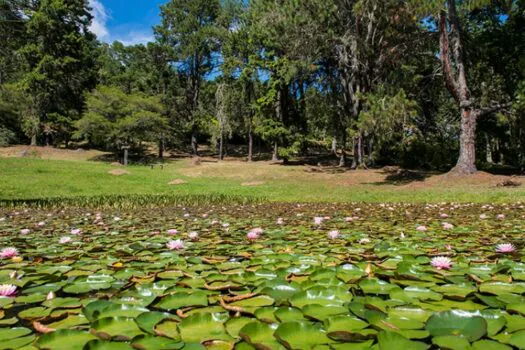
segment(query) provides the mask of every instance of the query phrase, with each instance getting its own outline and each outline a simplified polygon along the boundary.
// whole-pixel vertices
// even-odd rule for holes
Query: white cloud
[[[89,5],[91,8],[91,13],[94,17],[90,26],[89,30],[96,35],[98,39],[104,41],[108,39],[110,35],[109,36],[109,31],[107,27],[107,22],[110,18],[109,12],[105,7],[100,0],[89,0]]]
[[[145,44],[149,42],[154,41],[154,37],[151,28],[142,28],[141,24],[131,23],[122,24],[117,27],[113,26],[110,31],[108,27],[108,23],[111,18],[111,10],[105,7],[101,0],[89,0],[89,5],[91,8],[91,12],[93,19],[89,29],[95,34],[100,41],[111,43],[115,41],[120,41],[126,46],[130,45]]]
[[[127,34],[119,39],[114,39],[121,42],[125,45],[127,46],[129,45],[146,44],[150,42],[154,41],[154,37],[151,32],[139,32],[133,31],[128,34]]]

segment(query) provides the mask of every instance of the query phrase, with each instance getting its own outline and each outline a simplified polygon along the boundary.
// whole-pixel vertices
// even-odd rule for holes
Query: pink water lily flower
[[[340,236],[340,232],[337,230],[333,230],[329,232],[328,232],[327,236],[329,237],[327,238],[334,240],[332,239],[336,239]]]
[[[3,249],[0,252],[0,258],[11,258],[17,256],[19,253],[17,249],[13,247],[8,247]]]
[[[22,235],[26,235],[30,233],[31,232],[30,229],[26,229],[28,228],[20,230],[20,234]]]
[[[170,229],[166,232],[171,235],[176,235],[178,234],[178,230],[174,229]]]
[[[496,246],[496,252],[501,253],[512,253],[516,251],[516,248],[511,244],[507,243],[505,244],[500,244]]]
[[[354,218],[352,217],[347,217],[343,220],[345,220],[345,222],[350,222],[354,221]]]
[[[454,227],[455,226],[449,223],[445,222],[443,223],[442,224],[443,229],[450,230],[448,229],[453,229]]]
[[[282,218],[278,218],[276,222],[278,225],[283,225],[284,223],[284,219]]]
[[[0,287],[0,296],[3,297],[11,297],[15,296],[17,287],[15,285],[9,284],[1,284]]]
[[[46,222],[45,224],[45,221],[40,221],[42,222],[38,222],[37,225],[38,227],[42,227],[45,226]]]
[[[223,223],[222,226],[224,228],[229,228],[230,224],[228,223]]]
[[[431,265],[439,270],[444,269],[450,269],[452,265],[452,262],[450,258],[446,257],[434,257],[431,261]]]
[[[417,225],[416,230],[422,232],[426,232],[427,230],[427,228],[425,226],[421,225],[419,226],[418,227]]]
[[[449,215],[445,213],[441,213],[440,216],[442,218],[448,218],[449,216]]]
[[[484,220],[488,218],[488,216],[486,214],[482,214],[478,217],[482,220]]]
[[[364,244],[369,243],[372,241],[368,238],[361,238],[359,241],[360,244]]]
[[[500,220],[504,220],[505,219],[505,215],[503,214],[499,214],[498,216],[497,214],[497,219]]]
[[[185,248],[184,243],[182,240],[178,239],[179,240],[170,240],[167,244],[166,246],[171,250],[180,250]]]
[[[314,224],[318,226],[322,224],[324,220],[324,217],[314,217]]]
[[[257,240],[259,238],[259,234],[256,232],[255,232],[252,230],[247,233],[246,238],[249,240]]]
[[[77,228],[76,229],[72,229],[70,233],[73,235],[78,235],[82,234],[82,230]]]
[[[60,244],[65,244],[71,242],[72,238],[68,236],[63,236],[65,237],[61,237],[59,241]]]
[[[198,240],[199,236],[198,232],[194,231],[191,232],[190,231],[188,235],[189,239],[190,239],[194,241]]]

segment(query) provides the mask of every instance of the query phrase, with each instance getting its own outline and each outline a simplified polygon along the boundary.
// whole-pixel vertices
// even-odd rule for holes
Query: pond
[[[70,208],[59,210],[25,209],[0,211],[0,349],[377,349],[508,349],[525,347],[525,207],[520,204],[499,205],[443,204],[437,205],[381,204],[316,205],[272,204],[187,207],[177,206],[152,209],[102,211]]]

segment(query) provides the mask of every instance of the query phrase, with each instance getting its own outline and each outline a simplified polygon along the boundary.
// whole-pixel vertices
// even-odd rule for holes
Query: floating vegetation
[[[139,201],[132,206],[104,210],[35,208],[5,209],[0,215],[0,349],[391,349],[525,349],[525,208],[519,204],[503,206],[453,205],[304,205],[278,204],[212,205],[204,200],[201,205],[150,208]]]

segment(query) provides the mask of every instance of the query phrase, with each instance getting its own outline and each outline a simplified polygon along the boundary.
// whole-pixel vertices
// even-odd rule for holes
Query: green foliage
[[[78,140],[86,140],[92,146],[110,149],[118,149],[122,144],[133,145],[138,145],[143,142],[155,142],[164,134],[169,134],[169,123],[162,108],[162,105],[158,98],[139,94],[126,94],[121,90],[115,87],[101,86],[87,96],[87,107],[88,111],[83,118],[77,121],[76,126],[77,130],[74,136]]]

